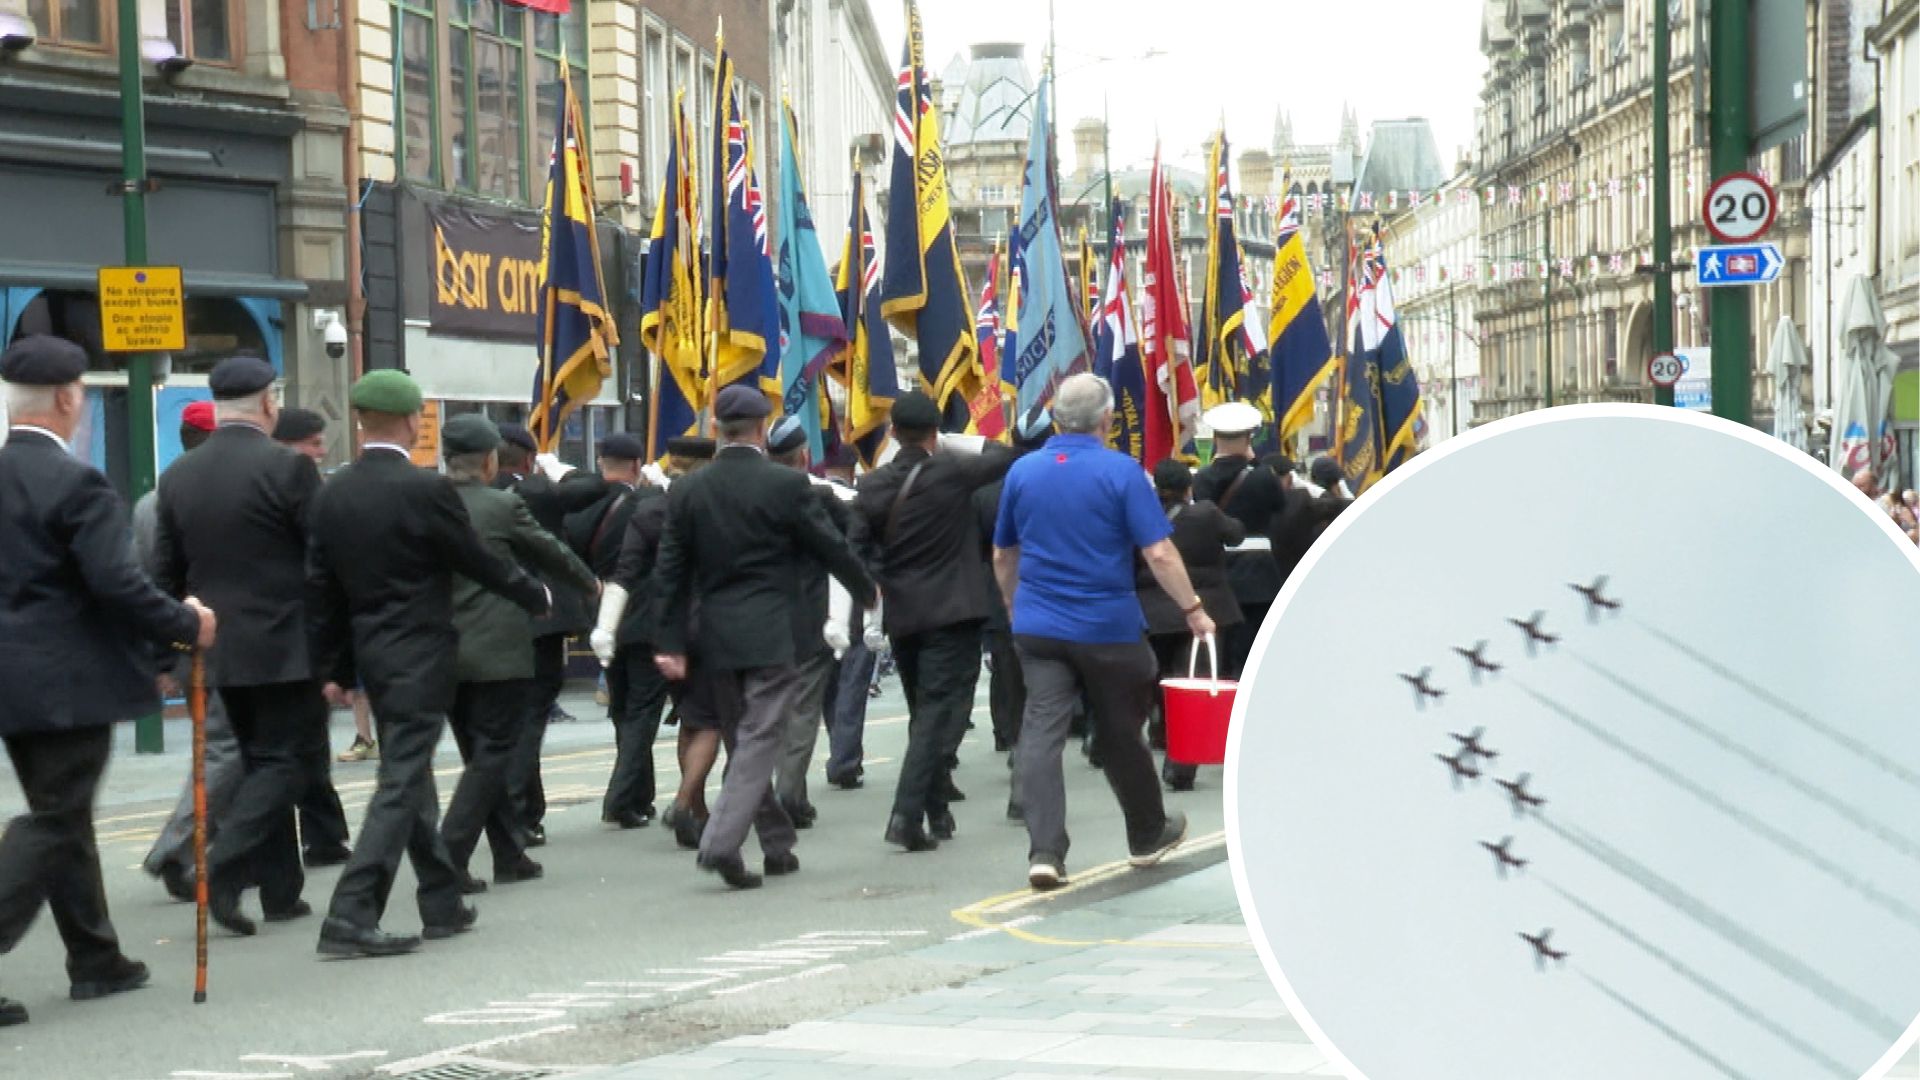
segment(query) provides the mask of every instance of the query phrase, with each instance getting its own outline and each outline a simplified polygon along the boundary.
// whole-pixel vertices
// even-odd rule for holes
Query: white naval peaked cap
[[[1220,404],[1206,411],[1201,418],[1207,427],[1218,434],[1235,435],[1250,433],[1260,426],[1262,417],[1258,409],[1249,404],[1237,401]]]

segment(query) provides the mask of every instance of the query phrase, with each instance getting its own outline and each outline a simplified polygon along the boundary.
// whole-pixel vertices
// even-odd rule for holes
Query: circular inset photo
[[[1295,1016],[1346,1075],[1374,1080],[1799,1080],[1880,1076],[1914,1043],[1920,978],[1920,555],[1886,518],[1819,462],[1742,426],[1669,408],[1584,405],[1504,421],[1419,456],[1344,513],[1294,574],[1262,631],[1236,703],[1225,793],[1238,898],[1267,968]]]

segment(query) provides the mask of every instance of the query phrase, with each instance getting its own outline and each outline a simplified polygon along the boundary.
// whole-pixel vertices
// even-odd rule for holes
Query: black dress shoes
[[[843,790],[857,790],[865,785],[860,770],[856,769],[855,771],[828,777],[828,782],[831,786]]]
[[[279,923],[292,921],[310,916],[313,912],[311,905],[303,900],[298,900],[284,909],[264,911],[264,920],[269,923]]]
[[[519,860],[494,868],[494,883],[501,885],[517,884],[542,878],[545,870],[542,865],[523,855]]]
[[[24,1005],[7,998],[0,997],[0,1027],[12,1026],[27,1023],[29,1019],[28,1012]]]
[[[70,998],[76,1001],[93,1000],[113,994],[139,989],[148,983],[150,975],[145,964],[121,956],[87,977],[74,979],[70,984]]]
[[[955,834],[956,823],[950,809],[928,814],[927,826],[928,831],[935,840],[952,840]]]
[[[463,871],[463,879],[460,886],[460,890],[463,895],[478,895],[486,892],[488,887],[487,882]]]
[[[527,827],[526,832],[525,847],[534,848],[544,846],[546,842],[546,834],[543,826],[538,824]]]
[[[701,869],[719,874],[726,884],[735,889],[748,889],[760,887],[763,881],[762,876],[748,870],[739,855],[710,858],[703,855],[696,860]]]
[[[603,823],[616,825],[623,830],[640,828],[649,825],[652,819],[651,812],[645,814],[629,810],[623,810],[610,815],[603,815]]]
[[[941,792],[943,801],[950,803],[964,801],[967,797],[964,792],[957,788],[950,774],[942,777],[941,782]]]
[[[795,853],[790,851],[785,853],[766,856],[763,867],[767,876],[782,876],[796,873],[800,868],[800,862]]]
[[[178,902],[194,903],[197,899],[195,875],[192,870],[174,863],[167,863],[160,872],[159,876],[169,896]]]
[[[423,927],[422,936],[425,940],[434,941],[447,939],[455,935],[469,931],[477,921],[477,908],[462,904],[451,921],[427,924]]]
[[[337,917],[328,917],[322,925],[317,951],[323,955],[341,957],[377,957],[399,955],[416,950],[422,942],[419,937],[391,935],[375,927],[361,927]]]
[[[921,852],[937,849],[937,841],[926,833],[920,822],[911,820],[896,813],[890,819],[884,837],[886,842],[898,845],[908,852]]]
[[[210,890],[209,913],[214,922],[231,933],[242,936],[255,936],[258,932],[257,924],[240,912],[240,894],[238,890],[217,887]]]
[[[316,869],[345,864],[351,857],[351,849],[343,845],[336,845],[328,848],[310,849],[305,852],[303,859],[305,867],[309,869]]]
[[[682,848],[697,851],[708,819],[703,816],[697,816],[686,810],[682,810],[676,817],[673,828],[677,844]]]
[[[796,828],[801,829],[811,828],[817,820],[818,812],[811,804],[791,802],[782,800],[780,804]]]

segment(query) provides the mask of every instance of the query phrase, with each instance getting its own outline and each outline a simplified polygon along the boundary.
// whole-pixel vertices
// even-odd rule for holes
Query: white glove
[[[938,444],[941,450],[977,454],[982,452],[987,441],[985,436],[948,433],[938,435]]]
[[[595,628],[590,635],[590,643],[593,651],[603,667],[609,667],[616,653],[616,633],[629,601],[629,595],[625,588],[613,583],[605,583],[603,590]]]
[[[535,456],[535,465],[551,480],[557,483],[575,469],[571,466],[566,464],[559,459],[557,455],[550,453],[542,453]]]
[[[865,628],[863,635],[863,644],[872,652],[879,652],[887,646],[887,638],[879,622],[876,620]]]
[[[848,628],[844,623],[830,620],[825,625],[823,633],[825,641],[836,660],[840,659],[852,644]]]

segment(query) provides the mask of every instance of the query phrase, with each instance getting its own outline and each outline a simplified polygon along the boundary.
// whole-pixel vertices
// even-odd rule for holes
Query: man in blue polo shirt
[[[1014,465],[1005,482],[994,536],[996,577],[1012,617],[1012,629],[1028,692],[1014,781],[1030,836],[1029,883],[1036,889],[1052,889],[1066,883],[1065,785],[1061,759],[1073,706],[1085,693],[1108,780],[1125,817],[1132,866],[1151,867],[1181,842],[1187,829],[1184,814],[1167,814],[1142,729],[1156,687],[1156,661],[1144,638],[1145,622],[1132,584],[1136,550],[1144,557],[1160,585],[1179,605],[1196,637],[1214,631],[1171,540],[1171,526],[1138,462],[1107,448],[1114,401],[1110,386],[1098,376],[1080,373],[1063,382],[1051,405],[1058,435]]]

